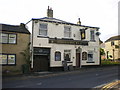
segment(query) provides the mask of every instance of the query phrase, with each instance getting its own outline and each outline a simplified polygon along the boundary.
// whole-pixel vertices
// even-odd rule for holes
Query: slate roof
[[[25,28],[24,24],[18,25],[12,25],[4,24],[0,24],[0,31],[4,31],[13,32],[21,33],[30,34],[30,33],[27,28]]]
[[[104,42],[107,42],[116,40],[120,40],[120,35],[115,36],[111,37]]]
[[[66,24],[71,25],[80,26],[84,27],[95,28],[99,29],[99,27],[86,26],[84,25],[76,24],[68,22],[58,19],[50,17],[45,17],[41,18],[32,18],[32,20],[38,20],[46,22],[50,22],[62,24]]]

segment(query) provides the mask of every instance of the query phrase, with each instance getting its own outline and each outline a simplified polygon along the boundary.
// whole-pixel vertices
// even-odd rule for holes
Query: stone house
[[[21,72],[21,65],[25,64],[24,56],[20,53],[22,52],[26,49],[30,41],[30,33],[27,29],[24,24],[21,23],[20,25],[12,25],[4,24],[0,24],[0,45],[2,48],[1,52],[0,53],[0,63],[2,66],[2,70],[3,72],[7,71],[12,72]]]
[[[116,60],[120,60],[120,35],[115,36],[111,37],[105,41],[105,47],[106,59]]]

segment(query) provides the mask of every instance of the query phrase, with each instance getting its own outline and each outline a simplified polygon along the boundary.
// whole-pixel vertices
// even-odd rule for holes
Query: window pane
[[[71,50],[64,50],[64,60],[69,61],[71,60]]]
[[[47,31],[41,30],[40,31],[40,35],[48,36],[47,35]]]
[[[87,60],[87,52],[82,52],[82,60]]]
[[[8,55],[8,64],[15,64],[15,55]]]
[[[91,40],[94,40],[95,39],[94,35],[94,31],[92,31],[90,32],[91,36]]]
[[[2,54],[0,54],[0,64],[2,64]]]
[[[40,24],[40,29],[47,29],[47,24]]]
[[[9,34],[9,43],[16,43],[16,35],[14,34]]]
[[[55,52],[55,61],[61,61],[61,53],[59,52]]]
[[[47,36],[47,24],[40,24],[40,29],[39,34],[42,35]]]
[[[88,54],[88,61],[93,61],[93,54]]]
[[[7,55],[0,55],[0,64],[7,64]]]
[[[3,34],[2,32],[2,43],[8,43],[8,34]]]
[[[71,37],[71,28],[69,27],[64,27],[64,37]]]
[[[88,61],[93,61],[93,51],[89,51],[88,54]]]

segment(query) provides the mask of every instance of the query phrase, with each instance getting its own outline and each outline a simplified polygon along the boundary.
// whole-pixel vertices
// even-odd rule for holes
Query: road
[[[114,81],[114,80],[118,80],[118,68],[117,66],[113,66],[111,67],[91,69],[87,68],[87,70],[85,71],[77,70],[79,71],[73,71],[70,73],[59,73],[55,75],[50,74],[52,75],[45,77],[44,76],[42,77],[37,76],[33,78],[24,79],[20,80],[16,80],[4,81],[3,79],[3,88],[94,88],[107,83]]]

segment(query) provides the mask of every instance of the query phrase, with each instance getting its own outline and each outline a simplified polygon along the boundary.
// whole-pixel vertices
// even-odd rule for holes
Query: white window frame
[[[16,61],[15,56],[15,55],[8,55],[8,65],[11,64],[15,64],[15,59]],[[12,57],[14,56],[14,58]],[[10,58],[10,56],[11,56],[11,57]],[[10,63],[10,61],[11,61],[11,62]]]
[[[11,44],[15,44],[16,42],[16,34],[9,34],[9,43]]]
[[[3,65],[16,65],[16,55],[14,54],[0,54],[0,64]],[[10,63],[9,60],[11,59],[13,63]],[[14,58],[10,58],[10,56],[14,56]],[[4,61],[6,57],[6,61],[3,62],[3,59]],[[6,62],[6,63],[5,64],[5,62]]]
[[[17,35],[16,34],[4,33],[0,33],[0,38],[1,36],[0,43],[7,44],[16,44],[17,39]],[[12,35],[15,37],[13,38],[9,37]],[[11,43],[11,41],[12,41],[12,42]]]
[[[1,38],[2,38],[1,42],[4,43],[8,43],[8,34],[2,33],[1,33]]]
[[[93,51],[88,51],[88,62],[93,62],[94,56],[94,55]],[[90,53],[92,56],[93,57],[89,57]]]
[[[39,35],[42,36],[47,36],[48,32],[48,24],[44,23],[40,23],[39,26]],[[46,25],[46,28],[40,26],[42,25]],[[44,34],[42,33],[45,32]]]
[[[72,31],[71,33],[71,27],[69,26],[64,26],[64,37],[67,38],[71,38],[71,35]]]
[[[65,59],[66,54],[68,54],[70,59],[70,60],[65,60],[67,61],[71,61],[71,51],[70,49],[66,49],[65,51],[64,49],[64,61]]]

